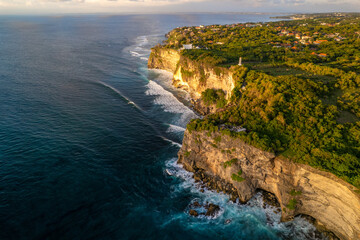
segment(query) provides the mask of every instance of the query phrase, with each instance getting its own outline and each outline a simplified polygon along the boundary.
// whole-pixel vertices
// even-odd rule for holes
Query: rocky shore
[[[230,201],[236,203],[239,199],[238,191],[233,184],[226,181],[217,176],[212,176],[206,173],[203,169],[196,168],[191,170],[193,170],[195,182],[200,183],[200,191],[204,191],[204,187],[205,188],[230,195]],[[189,215],[194,217],[207,216],[214,217],[220,209],[220,207],[211,203],[207,203],[206,205],[202,205],[196,201],[190,205]],[[308,215],[302,215],[301,213],[300,217],[305,219],[316,227],[315,236],[317,239],[340,240],[334,233],[327,229],[314,218]],[[276,210],[273,212],[278,213],[282,212],[281,206],[276,197],[273,193],[258,189],[257,192],[261,192],[262,197],[263,201],[263,206],[264,210],[268,205],[274,207]],[[208,211],[202,213],[197,211],[198,208],[204,208]],[[228,219],[225,223],[226,224],[230,223],[232,219]],[[239,204],[246,204],[246,202],[239,202]]]
[[[281,211],[281,221],[291,221],[297,216],[305,216],[309,219],[317,219],[312,222],[322,232],[327,234],[330,239],[344,239],[351,240],[360,239],[360,199],[354,191],[354,187],[333,175],[302,164],[297,164],[290,161],[276,156],[272,153],[263,151],[245,143],[239,139],[232,138],[219,132],[195,131],[190,132],[186,130],[182,147],[179,153],[179,162],[187,170],[194,173],[195,180],[201,182],[208,188],[227,193],[234,202],[238,198],[240,203],[246,203],[259,191],[265,191],[264,198],[268,204],[279,207],[277,211]]]

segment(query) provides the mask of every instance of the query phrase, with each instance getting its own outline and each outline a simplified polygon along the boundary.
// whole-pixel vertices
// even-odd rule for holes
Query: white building
[[[182,49],[190,50],[193,49],[193,45],[191,44],[184,44]]]

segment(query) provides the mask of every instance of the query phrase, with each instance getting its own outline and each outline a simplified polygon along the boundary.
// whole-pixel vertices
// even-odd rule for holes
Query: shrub
[[[241,177],[242,174],[242,170],[241,170],[236,174],[232,174],[232,176],[231,177],[233,181],[240,182],[244,181],[245,179]]]
[[[236,158],[234,158],[230,160],[223,163],[223,167],[226,169],[228,167],[233,166],[231,165],[235,163],[239,160]]]
[[[202,99],[206,105],[215,104],[216,104],[217,108],[223,108],[227,103],[226,99],[225,98],[225,94],[223,90],[207,89],[202,93]]]
[[[217,148],[219,147],[215,144],[211,144],[212,147]]]
[[[217,145],[221,140],[221,136],[220,135],[216,137],[215,136],[214,140]]]
[[[291,189],[290,195],[293,196],[297,196],[302,194],[302,192],[300,191],[296,191],[294,188],[292,191]]]
[[[291,199],[287,205],[286,206],[287,208],[291,210],[295,210],[297,204],[297,200],[295,199]]]

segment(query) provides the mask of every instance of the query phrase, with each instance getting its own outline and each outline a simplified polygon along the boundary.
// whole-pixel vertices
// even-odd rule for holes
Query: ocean
[[[174,27],[245,22],[269,21],[271,15],[249,14],[195,14],[149,15],[120,15],[42,16],[0,16],[0,219],[0,239],[172,239],[240,239],[244,240],[269,239],[316,239],[313,226],[300,217],[289,223],[280,223],[280,216],[273,207],[264,205],[261,193],[257,194],[248,204],[242,205],[230,202],[228,196],[208,190],[201,192],[190,174],[175,162],[186,125],[190,119],[198,117],[189,107],[189,98],[186,92],[171,87],[171,74],[163,71],[146,69],[151,48],[165,39],[164,35]],[[195,218],[188,215],[189,205],[195,201],[217,203],[222,210],[213,218]]]

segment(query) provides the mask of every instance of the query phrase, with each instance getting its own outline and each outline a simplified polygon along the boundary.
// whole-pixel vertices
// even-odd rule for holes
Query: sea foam
[[[148,90],[145,92],[148,96],[149,95],[155,96],[154,103],[162,107],[165,112],[175,113],[177,114],[181,114],[180,118],[177,122],[176,125],[181,127],[185,127],[188,122],[192,119],[197,117],[197,116],[190,108],[186,106],[175,97],[174,94],[169,91],[166,90],[160,85],[154,81],[150,80],[148,84],[147,85]]]

